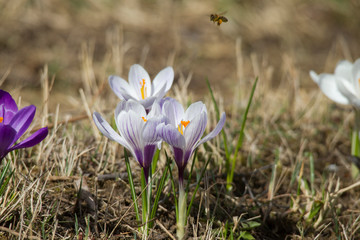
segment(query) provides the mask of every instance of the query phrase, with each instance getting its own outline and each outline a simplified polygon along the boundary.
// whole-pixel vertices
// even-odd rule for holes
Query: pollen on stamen
[[[140,81],[141,89],[140,88],[141,92],[141,96],[143,100],[144,99],[147,97],[147,88],[145,86],[145,79],[142,79],[142,81]]]
[[[191,122],[189,121],[181,121],[181,123],[184,127],[188,127],[186,126]]]
[[[144,117],[142,117],[143,121],[146,122],[147,122],[147,119]]]
[[[4,122],[3,121],[3,117],[0,117],[0,123]]]

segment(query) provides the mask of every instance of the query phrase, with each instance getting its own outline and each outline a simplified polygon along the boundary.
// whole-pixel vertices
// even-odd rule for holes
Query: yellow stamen
[[[183,136],[184,128],[186,128],[187,126],[190,122],[191,121],[181,121],[181,124],[179,124],[178,129],[178,130]]]
[[[145,79],[142,79],[142,82],[140,82],[141,86],[141,93],[142,99],[145,99],[147,96],[147,88],[145,86]]]
[[[143,121],[146,122],[148,120],[144,117],[142,117]]]
[[[3,121],[3,117],[0,117],[0,123],[4,122]]]

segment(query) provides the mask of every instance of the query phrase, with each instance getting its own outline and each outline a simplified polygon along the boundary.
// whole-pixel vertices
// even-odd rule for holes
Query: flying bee
[[[218,14],[214,13],[216,14],[211,14],[210,17],[210,21],[213,21],[214,23],[217,22],[217,25],[220,26],[222,22],[228,22],[228,19],[220,14],[225,14],[223,13]]]

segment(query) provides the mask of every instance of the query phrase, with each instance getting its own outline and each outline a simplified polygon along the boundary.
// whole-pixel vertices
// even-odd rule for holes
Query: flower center
[[[189,121],[181,121],[181,124],[179,124],[178,129],[178,130],[183,136],[184,130],[184,128],[188,127],[186,126],[191,122]]]
[[[4,122],[3,121],[3,117],[0,117],[0,123]]]
[[[146,122],[148,120],[144,117],[142,117],[143,121]]]
[[[141,83],[140,81],[141,87],[140,91],[141,89],[141,95],[142,99],[145,99],[147,96],[147,88],[145,86],[145,79],[142,79]]]

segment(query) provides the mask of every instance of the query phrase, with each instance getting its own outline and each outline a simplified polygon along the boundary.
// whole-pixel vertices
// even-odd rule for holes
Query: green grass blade
[[[2,196],[8,185],[8,184],[12,177],[14,172],[14,170],[10,172],[11,173],[7,176],[9,169],[10,165],[10,161],[8,161],[5,166],[3,170],[1,171],[0,180],[0,196]]]
[[[137,203],[136,198],[135,188],[134,186],[131,169],[129,161],[128,154],[126,149],[124,149],[125,162],[128,175],[129,183],[131,192],[131,196],[133,201],[137,221],[140,222],[139,212]]]
[[[312,154],[313,153],[309,153],[310,170],[310,184],[312,196],[315,196],[315,182],[314,184],[315,180],[315,173],[314,162],[314,158]]]
[[[178,222],[178,206],[176,194],[175,185],[174,179],[172,173],[172,169],[170,165],[171,160],[168,156],[165,150],[166,160],[166,162],[168,166],[169,170],[170,179],[173,193],[174,198],[174,202],[176,214],[176,222]]]
[[[142,167],[141,169],[141,180],[142,198],[142,222],[143,224],[146,223],[147,217],[146,219],[148,205],[147,202],[147,190],[146,188],[147,186],[144,173],[144,169]]]
[[[191,179],[194,166],[196,157],[197,155],[197,150],[199,149],[196,149],[194,153],[191,167],[189,174],[188,181],[185,189],[186,195],[185,199],[187,196],[187,195],[189,188],[190,181]]]
[[[158,185],[158,186],[155,198],[154,203],[152,207],[150,215],[150,219],[153,219],[155,216],[158,206],[158,204],[161,194],[163,191],[165,184],[166,179],[167,177],[167,173],[169,169],[169,165],[166,165],[165,170],[163,172],[162,176]],[[153,224],[153,221],[150,225],[151,228]]]
[[[239,136],[235,150],[232,159],[230,172],[227,172],[227,189],[230,190],[231,190],[232,186],[231,184],[232,184],[235,166],[236,161],[238,152],[241,147],[242,147],[244,135],[244,131],[246,123],[247,117],[253,98],[257,84],[258,80],[258,78],[257,76],[253,85],[248,103],[242,120],[242,123],[240,131]]]
[[[199,180],[198,178],[197,184],[194,191],[190,202],[187,210],[186,219],[187,219],[190,213],[191,208],[196,195],[198,189],[200,185],[200,183],[202,180],[208,165],[210,163],[211,157],[212,156],[210,156],[207,161],[202,171]]]
[[[209,91],[213,102],[216,113],[217,121],[221,120],[220,119],[220,114],[219,109],[214,96],[213,93],[211,86],[207,77],[206,76],[206,80]],[[222,133],[224,145],[224,149],[226,158],[226,164],[229,168],[230,164],[229,162],[230,160],[230,154],[228,148],[226,135],[224,130],[221,131]],[[226,168],[227,170],[229,169],[227,168]]]
[[[152,174],[154,174],[156,170],[158,159],[159,159],[160,151],[158,148],[155,153],[153,159],[151,167],[152,165]]]

